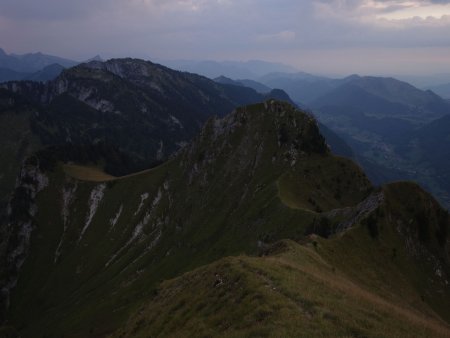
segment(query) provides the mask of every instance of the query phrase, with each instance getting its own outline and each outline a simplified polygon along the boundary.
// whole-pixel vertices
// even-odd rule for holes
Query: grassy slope
[[[151,301],[140,309],[114,337],[185,336],[262,337],[266,336],[287,337],[407,337],[414,333],[414,337],[447,337],[450,333],[450,327],[432,315],[428,316],[398,298],[384,298],[349,276],[340,266],[332,265],[321,257],[322,243],[317,250],[312,244],[302,245],[289,241],[281,243],[281,251],[266,257],[254,257],[242,256],[223,259],[210,265],[195,270],[175,279],[163,282]]]
[[[332,156],[326,158],[311,156],[308,160],[300,162],[295,172],[286,172],[278,181],[280,198],[288,207],[319,212],[328,211],[334,208],[340,208],[352,206],[358,201],[363,200],[367,195],[370,185],[361,169],[350,160],[343,158]]]
[[[122,176],[113,176],[107,173],[98,166],[88,166],[73,164],[63,164],[62,167],[63,170],[66,175],[76,180],[88,182],[105,182],[125,179],[136,176],[141,176],[148,173],[152,172],[159,169],[154,168],[148,169],[134,173]]]
[[[253,257],[243,256],[227,258],[188,273],[175,279],[163,282],[154,293],[153,297],[132,316],[125,327],[116,332],[114,337],[181,336],[209,336],[344,337],[448,337],[450,333],[450,314],[449,310],[450,294],[447,280],[436,273],[435,264],[419,249],[423,245],[437,257],[448,258],[448,245],[445,251],[436,241],[439,237],[434,234],[441,210],[434,199],[416,185],[409,183],[396,183],[384,187],[385,201],[374,213],[378,230],[376,237],[369,230],[366,219],[352,228],[329,239],[312,236],[302,245],[291,241],[281,242],[273,246],[265,257]],[[416,237],[419,225],[411,217],[410,207],[415,207],[415,213],[427,212],[429,237],[424,241]],[[442,267],[449,277],[448,264]],[[408,225],[402,224],[407,219]]]
[[[283,105],[276,104],[267,106],[257,105],[239,110],[222,121],[211,120],[190,147],[173,160],[147,172],[105,183],[104,187],[98,182],[83,182],[66,175],[61,167],[50,175],[50,186],[38,195],[38,212],[29,257],[25,264],[12,300],[10,322],[25,336],[69,336],[80,337],[104,335],[117,329],[147,300],[154,296],[160,282],[227,256],[258,253],[271,243],[284,238],[301,239],[308,227],[321,217],[316,208],[326,211],[358,204],[370,192],[371,186],[359,168],[347,161],[319,151],[323,146],[311,119]],[[93,191],[105,192],[90,223],[80,240],[80,235],[88,220]],[[61,240],[60,256],[54,255]],[[243,313],[253,305],[244,303]],[[258,258],[241,258],[253,262]],[[327,182],[324,186],[316,186],[320,182]],[[311,195],[316,199],[310,204]],[[64,200],[69,201],[64,209]]]
[[[323,150],[323,140],[319,138],[313,122],[309,117],[295,112],[286,106],[280,106],[278,111],[272,111],[261,104],[239,111],[222,122],[210,121],[193,144],[174,160],[142,174],[105,183],[104,196],[81,241],[80,234],[88,219],[90,199],[93,190],[99,187],[99,182],[80,182],[66,176],[61,168],[50,176],[51,185],[39,195],[37,225],[32,241],[31,254],[26,262],[13,299],[11,320],[24,336],[41,333],[71,333],[76,336],[86,336],[93,327],[93,334],[110,331],[116,328],[142,300],[158,282],[225,256],[243,253],[255,253],[268,242],[284,238],[301,238],[306,228],[315,218],[315,212],[290,209],[278,199],[277,179],[285,173],[298,171],[311,156],[318,163],[329,163],[329,154],[308,155],[304,150],[316,143]],[[63,218],[63,191],[72,190],[77,188],[67,208],[68,214],[65,233]],[[62,237],[61,256],[55,262],[55,252]],[[114,228],[110,222],[123,209]],[[348,197],[358,203],[361,195]],[[298,158],[296,164],[292,163],[294,152]],[[283,136],[277,134],[284,123]],[[298,150],[293,150],[293,143],[297,144]],[[147,196],[139,209],[142,197]],[[340,202],[335,200],[335,206],[339,208]]]
[[[104,182],[113,180],[117,179],[117,178],[104,172],[104,171],[99,168],[95,167],[88,167],[79,165],[71,164],[65,164],[63,167],[64,172],[69,176],[75,179],[80,180],[95,182]]]

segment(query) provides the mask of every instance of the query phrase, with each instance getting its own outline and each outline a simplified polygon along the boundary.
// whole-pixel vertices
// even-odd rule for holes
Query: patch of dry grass
[[[97,182],[101,182],[110,181],[118,178],[106,173],[101,169],[97,167],[84,166],[73,164],[64,164],[63,167],[65,173],[73,178],[80,180],[86,181]]]

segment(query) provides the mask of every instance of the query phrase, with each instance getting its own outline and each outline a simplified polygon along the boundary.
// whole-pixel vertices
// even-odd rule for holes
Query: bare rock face
[[[9,296],[11,289],[15,287],[20,270],[27,256],[32,232],[35,226],[34,217],[38,210],[36,199],[37,194],[48,186],[49,182],[48,178],[41,170],[39,162],[36,158],[29,158],[23,165],[18,178],[15,190],[8,209],[8,216],[9,220],[7,224],[3,225],[2,234],[4,234],[0,246],[2,250],[0,258],[2,262],[0,286],[1,290],[0,299],[0,304],[3,309],[8,308],[9,304]]]

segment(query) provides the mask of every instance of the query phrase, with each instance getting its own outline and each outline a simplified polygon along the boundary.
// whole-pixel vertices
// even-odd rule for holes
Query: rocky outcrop
[[[354,208],[344,209],[342,214],[346,214],[346,220],[338,224],[336,228],[336,233],[340,233],[344,232],[359,223],[366,218],[378,208],[379,208],[384,200],[384,196],[383,192],[380,192],[372,194]],[[330,216],[334,214],[333,218],[340,213],[332,211],[328,213]]]
[[[95,215],[99,205],[103,198],[105,189],[106,188],[106,184],[102,183],[95,187],[94,188],[91,192],[90,197],[88,203],[88,213],[86,216],[86,220],[84,225],[79,236],[78,243],[81,241],[86,231],[90,225]]]

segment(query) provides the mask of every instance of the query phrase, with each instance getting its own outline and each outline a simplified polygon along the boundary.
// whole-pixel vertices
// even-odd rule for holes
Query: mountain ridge
[[[35,53],[29,53],[20,55],[18,54],[8,54],[3,50],[1,50],[0,55],[0,67],[11,69],[11,70],[23,73],[33,73],[39,71],[48,66],[52,64],[59,64],[64,67],[70,67],[75,66],[78,62],[71,60],[51,55],[43,54],[39,52]]]
[[[448,217],[432,198],[415,185],[399,185],[376,192],[361,169],[349,160],[332,156],[313,118],[286,103],[270,100],[263,103],[239,108],[223,118],[209,119],[197,137],[172,160],[146,173],[104,183],[78,181],[64,174],[57,162],[50,166],[39,156],[27,171],[30,175],[41,172],[34,166],[54,168],[44,173],[45,179],[33,179],[37,188],[43,187],[30,206],[36,204],[33,232],[21,273],[11,299],[11,321],[25,337],[41,332],[57,334],[62,332],[85,336],[107,335],[118,330],[128,318],[138,318],[147,312],[139,310],[145,300],[152,302],[161,290],[158,286],[161,280],[175,277],[185,272],[230,255],[253,255],[269,249],[273,243],[285,238],[304,241],[312,234],[321,234],[323,239],[312,237],[310,248],[318,250],[350,279],[389,301],[395,298],[376,288],[386,281],[381,270],[375,275],[354,276],[344,262],[330,258],[338,254],[355,260],[363,256],[382,261],[387,258],[389,268],[402,267],[392,280],[396,291],[415,296],[412,304],[402,303],[401,308],[414,306],[421,320],[427,320],[425,314],[438,319],[436,312],[448,316],[444,305],[450,295],[440,293],[427,278],[434,275],[433,281],[444,283],[449,267],[444,253],[448,251]],[[250,332],[259,332],[256,318],[261,315],[259,306],[251,310]],[[213,268],[216,274],[212,282],[227,285],[228,275],[223,280],[221,269]],[[312,307],[316,313],[329,308],[316,298]],[[341,247],[357,247],[364,255],[350,255]],[[131,336],[146,326],[141,323],[135,332],[135,327],[121,327]],[[310,253],[296,254],[301,269]],[[349,329],[367,333],[362,324],[349,324]],[[429,223],[421,225],[421,211],[430,217]],[[252,303],[244,297],[240,304],[247,310]],[[419,212],[410,224],[411,206]],[[396,259],[389,261],[392,245],[396,248]],[[422,293],[426,295],[426,304],[416,303]],[[410,268],[421,273],[412,280]],[[273,267],[266,266],[271,272],[268,278],[275,278]],[[263,318],[270,318],[274,312],[268,309]],[[158,311],[168,321],[164,306]],[[375,256],[365,251],[367,246],[373,248]],[[188,302],[172,310],[189,308]],[[440,278],[436,273],[435,261],[439,263]],[[437,257],[431,263],[423,257]],[[445,325],[436,332],[448,332]],[[44,205],[56,205],[60,207],[49,209]],[[14,204],[12,208],[23,208],[22,204]],[[19,224],[27,224],[27,220],[18,219]],[[404,243],[413,243],[413,251]],[[300,291],[284,286],[296,294]],[[396,229],[406,231],[404,237]],[[273,287],[281,287],[275,279]],[[243,280],[254,277],[242,275]]]
[[[432,86],[427,87],[427,89],[431,90],[445,99],[450,99],[450,83],[445,83],[443,84]]]
[[[214,81],[219,83],[226,84],[248,87],[253,89],[260,93],[269,93],[272,89],[259,82],[253,80],[243,79],[233,80],[229,78],[222,75],[214,79]]]

